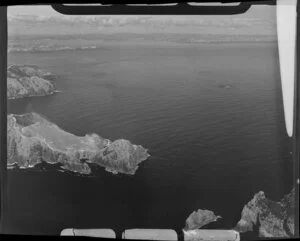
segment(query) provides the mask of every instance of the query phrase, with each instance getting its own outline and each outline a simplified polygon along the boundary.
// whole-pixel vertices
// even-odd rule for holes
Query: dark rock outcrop
[[[52,123],[42,116],[35,113],[29,113],[22,115],[17,115],[11,114],[7,116],[7,135],[8,167],[17,166],[21,168],[26,168],[33,167],[37,164],[44,162],[51,164],[60,164],[62,169],[83,174],[90,174],[91,170],[88,163],[92,163],[100,166],[111,172],[116,173],[134,174],[138,168],[138,164],[150,157],[146,149],[141,146],[131,144],[129,140],[120,139],[112,142],[103,138],[96,134],[90,134],[82,137],[76,136],[61,129],[56,125]]]
[[[236,231],[243,233],[243,232],[252,231],[255,226],[258,226],[259,234],[260,237],[292,237],[294,234],[294,226],[295,190],[293,189],[290,193],[283,198],[280,202],[276,202],[271,200],[266,197],[263,191],[258,192],[248,204],[244,206],[240,220],[235,228]]]
[[[7,70],[7,98],[10,99],[22,98],[23,97],[40,96],[51,95],[57,92],[55,87],[52,81],[55,77],[51,73],[43,71],[35,66],[23,65],[10,65]]]
[[[208,210],[204,210],[198,209],[197,213],[196,211],[195,211],[189,215],[189,216],[186,220],[186,224],[184,229],[185,231],[189,230],[193,230],[198,229],[210,223],[218,220],[222,216],[216,216],[213,211]]]

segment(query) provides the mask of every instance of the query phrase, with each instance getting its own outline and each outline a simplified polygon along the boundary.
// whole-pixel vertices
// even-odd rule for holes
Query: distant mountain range
[[[222,16],[215,16],[214,18],[206,16],[136,16],[72,16],[68,15],[54,16],[28,15],[8,15],[8,22],[11,23],[19,22],[31,24],[31,23],[40,24],[40,23],[47,24],[53,23],[68,24],[72,25],[75,24],[100,25],[105,26],[122,26],[139,25],[161,27],[162,25],[171,27],[174,26],[184,26],[188,25],[193,26],[217,26],[222,27],[226,26],[237,27],[251,27],[257,25],[273,25],[275,19],[247,18],[236,16]]]
[[[144,33],[162,32],[166,33],[170,32],[177,33],[194,33],[198,32],[207,33],[218,33],[263,34],[274,34],[276,25],[276,17],[274,9],[267,8],[264,12],[261,10],[247,13],[243,15],[223,16],[149,16],[136,15],[128,16],[124,15],[98,16],[75,16],[58,14],[54,16],[17,14],[12,14],[8,12],[8,26],[9,34],[13,35],[48,34],[54,34],[61,35],[68,34],[107,33],[125,31],[125,32]]]
[[[133,44],[155,43],[172,44],[192,44],[228,42],[263,42],[276,41],[276,13],[275,8],[269,7],[252,8],[249,12],[241,15],[219,16],[179,16],[129,15],[76,16],[59,14],[53,11],[52,14],[44,15],[30,14],[24,14],[21,8],[18,12],[14,11],[8,11],[8,52],[38,52],[61,51],[79,50],[101,48],[107,44],[119,44],[127,42]],[[49,13],[51,9],[49,6]]]

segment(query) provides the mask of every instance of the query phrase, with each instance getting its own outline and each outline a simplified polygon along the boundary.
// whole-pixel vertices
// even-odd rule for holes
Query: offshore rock
[[[208,210],[204,210],[198,209],[197,213],[196,211],[195,211],[189,215],[189,216],[186,220],[186,224],[184,229],[185,231],[189,230],[193,230],[198,229],[210,223],[218,220],[222,216],[216,216],[213,211]]]
[[[263,191],[258,192],[248,204],[244,206],[240,220],[235,228],[235,230],[242,233],[249,231],[253,231],[254,226],[257,226],[259,231],[259,237],[290,237],[294,236],[294,225],[295,195],[295,190],[293,189],[290,193],[285,196],[280,202],[276,202],[271,200],[266,197]]]
[[[103,138],[96,134],[90,134],[83,136],[76,136],[61,129],[56,125],[40,115],[33,113],[28,113],[23,115],[17,115],[11,114],[7,116],[7,141],[8,167],[17,166],[21,168],[29,168],[43,162],[50,164],[60,164],[62,169],[83,174],[90,174],[91,170],[88,163],[92,163],[105,168],[105,169],[114,173],[134,174],[138,168],[138,164],[150,157],[146,149],[139,145],[131,144],[129,140],[120,139],[113,142]]]
[[[43,71],[35,66],[23,65],[10,65],[7,70],[7,99],[13,99],[25,97],[40,96],[51,95],[57,92],[52,80],[56,78],[51,73]]]

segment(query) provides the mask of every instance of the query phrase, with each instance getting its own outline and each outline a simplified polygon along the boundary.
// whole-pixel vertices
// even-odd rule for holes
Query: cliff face
[[[11,99],[34,96],[41,96],[50,95],[56,92],[54,85],[51,81],[55,77],[50,73],[46,72],[34,66],[18,65],[10,65],[7,70],[7,99]]]
[[[236,227],[235,230],[242,233],[249,231],[253,231],[254,226],[258,226],[259,232],[259,237],[292,237],[294,234],[294,226],[295,190],[293,189],[290,193],[283,198],[280,202],[276,202],[266,198],[265,194],[261,191],[254,195],[253,199],[243,208],[241,218]]]
[[[120,139],[112,142],[95,134],[86,135],[82,137],[76,136],[61,129],[56,125],[52,123],[45,118],[35,113],[30,113],[22,115],[17,115],[11,114],[7,116],[7,124],[8,128],[7,132],[8,166],[10,167],[14,165],[24,168],[34,167],[38,163],[44,162],[52,164],[57,163],[61,164],[61,168],[74,172],[85,174],[91,174],[91,169],[87,163],[92,163],[106,168],[106,170],[116,173],[134,174],[138,168],[138,164],[149,157],[148,151],[141,146],[131,144],[128,140]]]

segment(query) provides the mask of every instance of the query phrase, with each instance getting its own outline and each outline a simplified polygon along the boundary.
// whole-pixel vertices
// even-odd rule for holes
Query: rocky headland
[[[60,164],[61,168],[72,172],[76,172],[82,174],[91,174],[91,169],[89,163],[103,167],[108,171],[115,173],[134,174],[138,168],[138,164],[145,160],[150,156],[145,148],[139,145],[133,145],[130,141],[122,139],[112,141],[103,138],[96,134],[88,134],[84,136],[76,136],[63,130],[56,125],[40,115],[36,113],[29,113],[22,115],[11,114],[7,116],[7,143],[8,167],[17,166],[21,168],[28,168],[33,167],[40,163],[56,164]]]
[[[257,227],[259,237],[294,237],[294,223],[295,201],[295,188],[289,194],[285,195],[281,201],[277,202],[271,200],[266,197],[263,191],[261,191],[255,194],[252,200],[247,203],[243,208],[240,221],[236,224],[235,230],[241,233],[252,231]]]
[[[57,92],[53,81],[56,77],[51,73],[38,68],[39,67],[28,65],[12,65],[7,68],[7,99],[13,99],[25,97],[42,96],[51,95]]]

